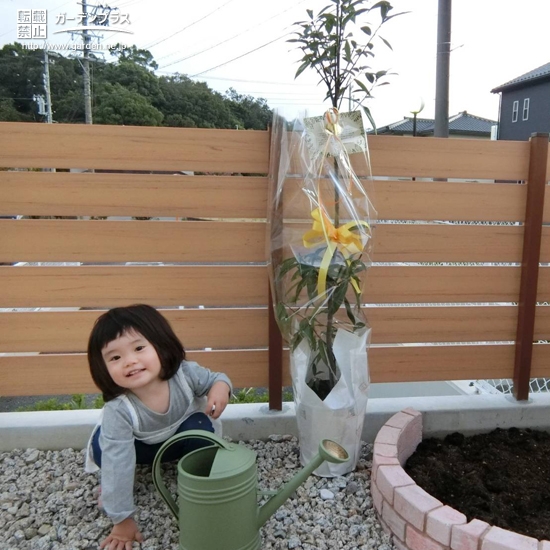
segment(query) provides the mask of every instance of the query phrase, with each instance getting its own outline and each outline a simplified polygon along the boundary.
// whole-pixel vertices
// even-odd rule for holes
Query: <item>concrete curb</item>
[[[362,437],[366,441],[372,443],[382,426],[396,413],[407,408],[412,408],[422,413],[424,436],[440,436],[457,431],[467,434],[479,433],[499,427],[504,428],[511,427],[541,429],[550,429],[550,394],[532,394],[528,402],[516,402],[511,396],[491,395],[391,398],[369,399]],[[0,413],[0,451],[9,451],[19,448],[55,449],[71,448],[80,449],[85,447],[89,436],[99,417],[100,410],[9,413]],[[269,411],[267,404],[245,404],[229,405],[223,416],[224,435],[236,440],[264,439],[273,434],[284,434],[297,435],[294,403],[284,403],[282,411]]]

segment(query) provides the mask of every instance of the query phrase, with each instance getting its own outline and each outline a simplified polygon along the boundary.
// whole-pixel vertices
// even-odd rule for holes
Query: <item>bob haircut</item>
[[[110,375],[102,355],[102,350],[112,341],[128,332],[135,331],[139,333],[152,344],[158,355],[161,366],[160,376],[161,380],[167,380],[174,376],[185,357],[185,350],[169,323],[155,308],[144,304],[137,304],[132,306],[114,308],[101,315],[96,321],[89,338],[87,354],[90,371],[93,381],[102,392],[104,401],[109,401],[126,392],[126,389],[115,384]]]

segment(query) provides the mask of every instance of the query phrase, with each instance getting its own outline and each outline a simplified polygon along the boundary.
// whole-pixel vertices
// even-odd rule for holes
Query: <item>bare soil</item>
[[[468,521],[476,518],[496,526],[541,540],[550,540],[550,434],[544,431],[512,428],[507,430],[497,429],[489,433],[466,437],[459,433],[449,434],[444,440],[431,438],[423,440],[404,468],[420,487],[439,500],[466,515]]]

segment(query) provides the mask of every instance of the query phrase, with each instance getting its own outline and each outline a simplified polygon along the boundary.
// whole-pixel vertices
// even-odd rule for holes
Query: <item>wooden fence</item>
[[[0,220],[0,395],[41,395],[96,391],[88,372],[85,352],[88,334],[96,317],[107,308],[139,302],[157,306],[169,319],[192,358],[206,366],[226,371],[237,387],[272,387],[272,406],[277,408],[281,385],[290,385],[287,356],[279,370],[277,337],[272,332],[270,369],[269,301],[265,249],[269,132],[252,131],[0,123],[0,167],[15,169],[55,168],[57,172],[0,170],[0,216],[24,218]],[[375,180],[375,202],[381,222],[375,227],[373,265],[367,278],[366,301],[373,306],[366,311],[374,332],[369,362],[372,382],[513,378],[527,392],[529,377],[550,377],[550,346],[532,341],[550,339],[550,308],[535,302],[550,302],[550,268],[538,262],[550,262],[550,229],[550,206],[543,203],[548,174],[548,136],[538,136],[529,142],[491,141],[371,136],[368,141]],[[476,225],[451,222],[527,222],[513,225]],[[70,169],[94,170],[86,173],[62,171]],[[356,171],[366,172],[357,160]]]

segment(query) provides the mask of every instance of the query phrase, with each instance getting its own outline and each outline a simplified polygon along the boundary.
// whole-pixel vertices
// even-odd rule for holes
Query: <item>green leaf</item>
[[[346,61],[350,61],[351,63],[351,50],[349,42],[346,39],[345,46],[345,57]]]
[[[356,320],[350,304],[347,298],[344,298],[344,303],[347,315],[349,319],[354,327],[356,326]]]
[[[368,26],[364,26],[360,28],[363,32],[369,36],[371,36],[372,32],[371,28]]]
[[[360,80],[354,79],[355,83],[368,95],[370,96],[370,92],[366,85],[362,82]]]
[[[310,61],[305,61],[298,69],[295,75],[295,77],[296,79],[299,75],[303,73],[305,69],[307,69],[310,65],[311,64]]]
[[[373,118],[369,108],[365,106],[362,106],[364,112],[367,117],[372,125],[374,130],[375,134],[377,134],[377,129],[376,124]]]
[[[387,40],[380,36],[379,37],[381,41],[382,39],[382,41],[389,49],[393,51],[393,49],[391,45]]]
[[[329,304],[328,313],[330,315],[334,315],[340,308],[342,304],[346,294],[347,288],[347,281],[338,286]]]

